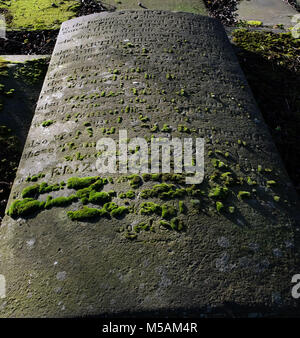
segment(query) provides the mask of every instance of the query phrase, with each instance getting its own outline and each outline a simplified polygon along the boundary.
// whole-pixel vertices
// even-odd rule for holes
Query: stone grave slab
[[[200,316],[215,311],[224,312],[224,306],[239,310],[239,314],[252,312],[277,313],[282,309],[293,311],[297,304],[291,295],[291,279],[299,267],[299,201],[252,95],[223,27],[217,20],[201,15],[160,11],[123,11],[90,15],[65,22],[61,28],[39,99],[0,231],[0,317],[46,317],[123,315],[140,316],[146,313],[151,315]],[[162,138],[199,142],[199,153],[204,149],[204,178],[194,184],[188,181],[190,167],[198,163],[199,157],[189,157],[183,172],[126,172],[125,153],[132,162],[143,150],[152,155],[151,143]],[[112,151],[103,160],[103,149],[98,143],[104,139],[115,142],[119,164],[113,173],[100,173],[98,169],[115,156]],[[145,141],[142,147],[136,147],[137,136]],[[180,158],[177,152],[173,164]]]
[[[264,25],[270,26],[279,25],[283,24],[286,29],[295,25],[295,24],[291,22],[292,17],[298,13],[293,7],[281,0],[244,0],[239,3],[237,12],[239,19],[248,21],[253,20],[262,21]]]

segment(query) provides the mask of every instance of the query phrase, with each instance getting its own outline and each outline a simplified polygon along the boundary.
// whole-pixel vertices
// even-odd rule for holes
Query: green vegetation
[[[140,213],[144,215],[148,215],[153,214],[161,215],[161,206],[155,203],[151,202],[145,202],[141,204],[141,206]]]
[[[67,188],[72,189],[78,190],[89,186],[97,181],[99,182],[99,184],[103,185],[104,183],[99,176],[94,176],[96,177],[83,177],[85,178],[72,177],[67,180]]]
[[[110,213],[111,216],[117,218],[123,217],[125,214],[129,212],[129,208],[128,207],[120,206],[121,207],[114,208]]]
[[[77,197],[76,195],[72,195],[68,197],[58,197],[53,199],[52,196],[48,196],[45,206],[46,210],[47,209],[54,207],[62,207],[67,206],[71,204],[75,201],[77,201]]]
[[[237,194],[238,198],[238,199],[242,200],[245,199],[250,198],[251,194],[250,192],[246,191],[239,191],[238,196]]]
[[[168,124],[164,124],[162,129],[160,130],[163,132],[171,132],[171,129]]]
[[[131,181],[129,183],[132,188],[135,189],[136,189],[143,184],[142,178],[138,175],[134,174],[129,176],[128,175],[128,179]]]
[[[235,207],[232,206],[228,207],[228,209],[229,213],[233,214],[235,211]]]
[[[33,85],[37,83],[41,83],[43,81],[47,71],[49,62],[49,58],[38,58],[40,59],[33,60],[29,60],[22,63],[16,65],[13,75],[15,79],[22,79],[26,84]]]
[[[73,221],[77,220],[80,221],[90,220],[91,219],[103,216],[107,216],[108,215],[107,211],[103,209],[89,208],[85,206],[81,209],[76,211],[69,211],[67,214],[69,218]]]
[[[182,221],[177,218],[172,218],[170,222],[164,220],[160,220],[160,225],[164,226],[166,228],[171,230],[180,231],[184,230],[184,226]]]
[[[88,201],[93,204],[102,205],[106,203],[111,201],[111,196],[106,192],[96,192],[92,190],[89,195],[89,197]]]
[[[179,201],[179,212],[183,214],[185,214],[187,212],[187,208],[184,203],[183,201]]]
[[[147,231],[151,230],[151,229],[150,225],[144,222],[143,222],[139,224],[135,226],[134,226],[133,230],[138,233],[140,233],[142,231]]]
[[[130,190],[125,193],[121,193],[119,194],[119,198],[123,199],[125,198],[134,199],[135,197],[135,192],[132,190]]]
[[[40,188],[39,184],[35,184],[35,185],[24,188],[21,195],[22,195],[22,198],[30,197],[34,197],[38,195],[39,194],[39,190]]]
[[[217,186],[213,188],[210,191],[208,196],[213,198],[224,199],[226,198],[229,192],[229,189],[227,187]]]
[[[224,210],[224,204],[222,202],[218,201],[216,203],[216,208],[217,212],[220,212],[223,208]]]
[[[162,218],[167,219],[169,219],[177,215],[177,211],[176,210],[173,206],[165,204],[163,204],[162,207],[162,212],[161,214]]]
[[[9,215],[14,218],[19,217],[25,217],[44,208],[45,202],[41,202],[36,200],[32,198],[26,198],[22,200],[17,200],[13,202],[8,211],[8,215]]]
[[[272,180],[269,180],[266,182],[268,187],[275,186],[277,184],[276,181]]]
[[[160,184],[154,185],[152,189],[146,189],[142,191],[140,196],[145,199],[150,198],[157,197],[161,199],[174,199],[183,197],[187,194],[186,189],[182,188],[178,188],[173,184],[162,183]]]
[[[0,7],[5,14],[8,27],[15,29],[24,29],[28,30],[45,29],[57,29],[60,27],[61,23],[75,16],[80,6],[79,2],[74,0],[62,1],[54,3],[53,0],[41,0],[37,1],[33,0],[25,0],[21,1],[2,1]]]
[[[260,21],[250,20],[246,22],[247,25],[259,27],[260,25],[261,27],[263,23]]]
[[[58,184],[48,185],[48,183],[44,182],[43,182],[39,185],[39,189],[38,193],[41,194],[48,193],[53,191],[57,191],[64,188],[64,184]],[[26,187],[23,191],[27,189]]]
[[[44,121],[42,124],[42,127],[47,127],[53,124],[55,121],[51,120],[46,120],[48,121]]]

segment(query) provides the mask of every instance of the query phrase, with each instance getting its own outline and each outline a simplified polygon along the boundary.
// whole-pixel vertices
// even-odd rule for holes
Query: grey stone
[[[239,19],[249,21],[249,20],[262,21],[263,25],[272,26],[282,24],[286,27],[283,28],[287,29],[294,25],[291,21],[292,17],[297,14],[297,11],[291,6],[283,1],[279,0],[244,0],[239,3],[237,12]]]
[[[98,176],[114,179],[97,190],[116,192],[111,200],[120,206],[131,206],[129,213],[119,218],[112,216],[72,221],[67,213],[81,210],[86,201],[78,199],[64,206],[58,205],[32,212],[28,215],[13,213],[4,217],[0,232],[0,272],[6,285],[5,308],[0,309],[0,317],[40,317],[75,316],[146,312],[159,313],[162,309],[176,311],[177,315],[203,313],[208,304],[215,310],[223,302],[252,307],[253,303],[274,309],[273,292],[280,292],[282,302],[287,308],[293,305],[289,290],[291,276],[285,267],[296,268],[294,253],[286,256],[285,242],[293,240],[299,219],[299,203],[267,128],[259,111],[222,25],[216,20],[206,16],[158,11],[130,11],[97,14],[68,21],[62,26],[38,103],[9,200],[7,211],[13,207],[16,200],[22,200],[25,188],[46,182],[50,188],[73,177],[78,178]],[[146,200],[140,193],[162,182],[152,177],[148,182],[145,177],[139,187],[132,187],[126,174],[100,174],[96,169],[95,161],[99,155],[95,145],[100,138],[110,137],[117,141],[119,129],[128,129],[128,138],[141,137],[166,136],[161,130],[165,124],[177,128],[181,125],[188,127],[188,132],[168,131],[174,138],[201,137],[208,141],[205,145],[205,178],[199,188],[163,177],[167,183],[186,189],[182,199],[187,208],[186,213],[180,214],[178,197],[165,200],[163,195]],[[160,224],[163,215],[142,215],[141,203],[150,202],[172,206],[177,210],[177,218],[184,223],[184,231],[176,231]],[[217,199],[209,196],[217,185],[225,185],[221,178],[212,179],[213,173],[224,174],[223,168],[216,168],[213,160],[222,162],[235,179],[228,187],[229,195],[225,198],[217,194]],[[32,197],[39,202],[80,193],[61,183],[59,191],[37,192]],[[131,226],[137,219],[152,228],[133,232]],[[133,95],[134,82],[138,83],[149,94]],[[120,194],[133,189],[138,199],[121,199]],[[140,119],[140,114],[149,118],[145,127],[130,124]],[[217,240],[223,237],[231,241],[225,252]],[[249,176],[260,187],[255,194],[247,181]],[[269,204],[275,194],[281,197],[276,208],[271,208]],[[25,242],[35,237],[34,249],[29,251]],[[28,301],[28,281],[30,274],[33,297]],[[250,200],[239,198],[239,192],[251,192]],[[215,205],[220,198],[225,208],[218,212]],[[281,248],[283,255],[275,258],[272,249]],[[255,242],[260,249],[258,253],[247,249]],[[88,207],[100,209],[102,205],[89,201]],[[107,72],[114,76],[110,84],[105,83]],[[275,187],[265,189],[269,180],[275,180]],[[160,127],[156,133],[150,130],[156,123]],[[194,207],[191,199],[197,199],[201,202]],[[263,270],[263,274],[254,273],[253,269]],[[231,206],[235,207],[233,214],[227,209]],[[243,182],[238,184],[235,178],[242,178]],[[62,283],[64,288],[60,293],[58,288]],[[175,76],[171,79],[166,77],[168,73]],[[47,126],[42,125],[47,121],[53,121]],[[251,269],[242,267],[250,263]]]
[[[66,279],[67,273],[64,271],[60,272],[58,272],[56,276],[57,280],[62,281],[64,281]]]

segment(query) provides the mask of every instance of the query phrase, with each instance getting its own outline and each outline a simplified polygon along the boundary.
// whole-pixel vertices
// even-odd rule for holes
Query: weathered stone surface
[[[293,16],[297,14],[297,11],[291,6],[283,1],[273,0],[244,0],[239,3],[237,12],[239,19],[244,20],[255,20],[262,21],[264,25],[268,25],[272,26],[281,24],[285,26],[286,29],[295,25],[291,20]]]
[[[250,313],[291,308],[295,305],[290,293],[291,278],[297,271],[298,247],[295,235],[299,229],[299,205],[295,193],[221,25],[213,19],[199,15],[153,11],[132,11],[97,14],[68,21],[62,26],[32,123],[9,202],[10,215],[5,216],[0,231],[0,273],[5,290],[1,291],[0,312],[2,317],[78,316],[129,313],[136,315],[143,313],[174,312],[178,315],[204,313],[225,303],[240,307]],[[114,174],[93,190],[114,191],[109,198],[119,206],[131,207],[129,212],[117,218],[113,211],[110,216],[78,221],[69,219],[79,214],[67,213],[81,209],[84,203],[91,207],[103,210],[85,190],[78,190],[74,178],[101,176],[95,166],[97,155],[95,144],[102,136],[117,139],[119,129],[128,129],[128,138],[156,136],[205,137],[205,180],[200,186],[185,185],[178,176],[125,178],[127,174]],[[33,196],[31,207],[39,210],[24,215],[13,201]],[[165,225],[172,222],[160,210],[164,204],[175,209],[177,231]],[[142,202],[156,203],[148,214],[142,206]],[[167,187],[168,194],[158,192],[167,186],[162,183],[175,184]],[[183,222],[184,229],[178,228],[177,221]],[[73,195],[72,199],[53,199]],[[40,202],[48,200],[48,209]],[[135,196],[123,196],[129,192]]]

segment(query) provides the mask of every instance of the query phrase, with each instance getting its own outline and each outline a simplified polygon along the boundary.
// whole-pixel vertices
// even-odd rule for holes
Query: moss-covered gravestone
[[[131,11],[97,14],[68,21],[62,25],[30,130],[0,233],[0,316],[72,316],[129,313],[136,316],[146,313],[205,314],[226,303],[246,312],[276,312],[293,308],[296,302],[291,295],[291,278],[297,271],[298,247],[295,235],[299,229],[299,207],[295,193],[221,25],[213,19],[192,14],[151,11]],[[205,139],[204,179],[201,184],[186,184],[187,173],[130,173],[120,172],[104,174],[99,173],[97,163],[103,154],[97,145],[98,139],[109,138],[117,142],[117,155],[124,156],[124,143],[118,144],[120,129],[128,133],[128,158],[143,150],[129,145],[134,137],[142,137],[149,143],[159,137],[197,140]]]

